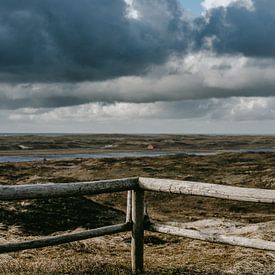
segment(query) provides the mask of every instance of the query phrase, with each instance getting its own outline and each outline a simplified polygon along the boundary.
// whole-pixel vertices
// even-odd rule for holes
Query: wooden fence
[[[236,187],[205,183],[175,180],[144,178],[131,178],[99,181],[70,183],[57,183],[25,185],[5,186],[0,185],[0,200],[10,201],[11,200],[34,199],[58,197],[67,197],[83,195],[90,195],[114,192],[128,191],[126,219],[125,223],[98,228],[77,233],[66,234],[29,241],[14,243],[0,244],[0,253],[4,253],[56,245],[101,236],[130,231],[132,231],[131,251],[132,259],[132,269],[133,273],[143,273],[143,256],[144,248],[143,239],[145,230],[212,242],[246,247],[264,250],[275,251],[275,242],[241,237],[207,233],[194,230],[181,228],[164,224],[157,224],[152,222],[145,218],[144,195],[144,191],[151,191],[210,197],[233,200],[251,202],[269,203],[274,205],[275,201],[275,190]]]

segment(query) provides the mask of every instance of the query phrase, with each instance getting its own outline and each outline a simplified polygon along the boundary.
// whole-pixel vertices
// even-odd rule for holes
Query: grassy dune
[[[0,184],[21,184],[43,182],[57,182],[80,181],[117,178],[133,176],[144,176],[162,178],[181,179],[239,186],[275,189],[275,153],[225,153],[211,156],[187,156],[183,155],[159,157],[87,160],[81,159],[66,161],[49,161],[22,163],[0,163]],[[30,239],[66,232],[73,232],[124,221],[126,194],[124,193],[106,194],[89,197],[11,202],[0,202],[0,242]],[[145,238],[145,266],[146,274],[275,274],[275,253],[209,243],[147,232]],[[0,255],[0,274],[130,274],[130,233],[98,238],[47,248]],[[233,202],[216,199],[146,192],[146,201],[150,218],[157,221],[189,222],[209,218],[229,220],[239,225],[275,221],[275,209],[274,205]],[[267,227],[262,230],[244,234],[245,236],[275,241],[274,227]]]

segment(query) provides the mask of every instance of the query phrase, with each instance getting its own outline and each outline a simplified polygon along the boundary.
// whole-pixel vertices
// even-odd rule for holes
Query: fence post
[[[144,220],[144,191],[139,189],[140,190],[133,190],[132,193],[132,219],[133,223],[132,232],[131,251],[132,265],[132,270],[133,274],[138,274],[143,273],[143,266],[144,244],[144,224],[143,226]]]
[[[132,191],[130,190],[128,191],[127,192],[127,201],[126,216],[126,223],[131,223],[132,221]]]

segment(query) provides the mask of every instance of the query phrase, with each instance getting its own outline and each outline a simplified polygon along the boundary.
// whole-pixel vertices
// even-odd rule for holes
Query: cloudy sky
[[[0,132],[48,132],[131,133],[216,133],[239,134],[275,134],[275,0],[88,0],[8,0],[0,0]]]

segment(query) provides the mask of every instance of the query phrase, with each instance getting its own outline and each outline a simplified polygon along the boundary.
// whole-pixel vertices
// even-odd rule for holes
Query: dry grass
[[[145,246],[145,264],[146,274],[274,274],[275,266],[275,257],[274,253],[263,252],[247,249],[228,246],[218,245],[155,234],[149,234],[150,238],[155,237],[153,242],[149,241]],[[57,247],[13,253],[1,256],[0,272],[6,274],[12,273],[17,274],[126,274],[130,274],[130,253],[129,234],[121,234],[114,236],[102,237],[94,239],[62,245]],[[157,241],[160,238],[161,242]]]
[[[175,156],[151,158],[136,158],[92,160],[56,161],[0,164],[0,180],[2,184],[19,184],[51,181],[58,182],[126,177],[139,175],[163,178],[186,179],[250,187],[275,188],[275,161],[274,154],[224,154],[213,156]],[[117,222],[124,219],[126,193],[117,193],[94,196],[90,198],[74,198],[50,200],[1,203],[0,214],[1,221],[0,230],[0,242],[37,238],[43,235],[56,234],[60,232],[71,232]],[[275,274],[275,253],[215,244],[158,234],[146,233],[145,243],[145,264],[146,274]],[[128,233],[103,237],[47,248],[0,255],[0,273],[7,274],[130,274],[130,235]],[[254,223],[275,220],[275,205],[232,202],[207,198],[173,195],[158,193],[146,193],[146,199],[150,215],[154,220],[186,222],[211,217],[223,218],[245,223]],[[253,233],[249,236],[274,240],[274,230]]]

